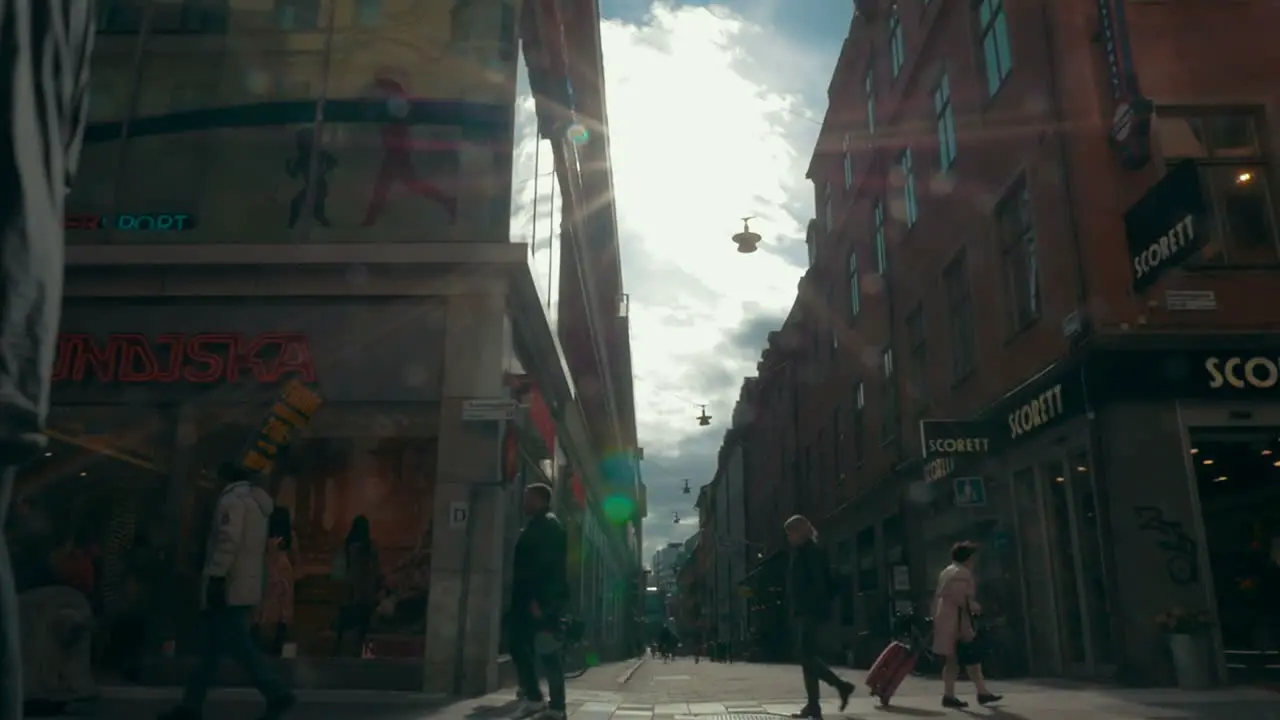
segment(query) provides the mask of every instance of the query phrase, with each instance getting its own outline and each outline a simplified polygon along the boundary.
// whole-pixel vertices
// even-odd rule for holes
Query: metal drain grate
[[[758,713],[726,713],[728,714],[706,715],[701,715],[697,716],[697,720],[777,720],[781,717],[790,717],[780,714]]]

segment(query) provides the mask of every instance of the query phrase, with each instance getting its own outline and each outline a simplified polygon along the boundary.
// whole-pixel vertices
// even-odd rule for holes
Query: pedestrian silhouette
[[[309,188],[313,188],[311,195],[313,218],[324,227],[331,226],[325,211],[329,188],[327,175],[337,164],[337,159],[330,153],[321,148],[318,153],[314,152],[316,143],[314,129],[309,126],[298,130],[296,137],[296,146],[297,156],[286,162],[286,170],[290,178],[300,178],[303,184],[291,201],[288,228],[294,228],[301,216]],[[311,167],[313,156],[318,163],[313,181]]]
[[[410,105],[407,93],[399,82],[388,78],[375,78],[374,87],[385,97],[391,119],[382,125],[380,132],[384,154],[364,220],[363,226],[375,226],[378,216],[385,207],[392,185],[401,184],[415,194],[434,201],[446,210],[452,223],[456,219],[456,198],[440,189],[435,183],[418,177],[411,158],[414,145],[407,118]]]

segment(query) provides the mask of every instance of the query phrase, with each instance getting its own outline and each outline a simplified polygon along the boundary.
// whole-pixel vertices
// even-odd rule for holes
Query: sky
[[[826,106],[826,88],[851,19],[853,3],[824,0],[727,0],[720,2],[601,0],[607,109],[625,291],[628,295],[639,442],[645,453],[641,469],[649,493],[642,559],[647,566],[656,548],[696,531],[696,490],[713,479],[718,452],[744,377],[753,375],[768,332],[778,328],[788,312],[806,263],[805,225],[813,215],[813,187],[804,176]],[[558,240],[549,243],[559,199],[553,197],[549,146],[535,138],[531,96],[521,67],[521,101],[517,116],[512,240],[532,243],[531,268],[546,302],[549,278],[558,273]],[[730,239],[749,215],[752,230],[764,236],[758,253],[740,255]],[[703,403],[713,422],[701,428],[696,419]],[[687,477],[694,493],[681,492]],[[555,296],[548,300],[554,318]]]

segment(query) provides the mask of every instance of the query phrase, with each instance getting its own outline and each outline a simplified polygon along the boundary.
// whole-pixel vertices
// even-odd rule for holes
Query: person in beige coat
[[[983,705],[998,702],[1002,696],[991,693],[985,683],[980,661],[970,663],[968,658],[959,657],[958,647],[960,643],[973,641],[976,637],[973,616],[981,613],[981,607],[975,599],[976,585],[972,570],[976,559],[977,546],[969,542],[960,542],[953,546],[951,553],[952,562],[940,572],[935,598],[933,652],[946,659],[942,674],[944,685],[943,708],[964,709],[969,705],[955,696],[955,686],[962,660],[966,661],[966,672],[976,686],[978,702]]]
[[[266,583],[266,548],[269,518],[274,504],[267,492],[252,481],[250,473],[241,466],[228,463],[219,468],[219,478],[226,484],[215,505],[202,576],[201,618],[203,647],[186,685],[181,704],[161,716],[161,720],[199,720],[209,687],[215,679],[221,658],[225,653],[243,667],[268,703],[261,720],[279,720],[296,702],[294,695],[266,662],[253,641],[251,632],[252,612],[262,599]]]

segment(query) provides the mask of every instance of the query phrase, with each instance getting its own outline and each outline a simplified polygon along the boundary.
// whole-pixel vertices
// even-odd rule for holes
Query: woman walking
[[[295,572],[291,558],[293,533],[289,508],[276,507],[269,517],[266,556],[267,582],[262,602],[257,609],[255,618],[260,639],[272,655],[281,656],[288,637],[288,629],[293,620]]]
[[[343,555],[345,581],[343,605],[340,609],[336,642],[338,655],[343,655],[343,638],[347,631],[355,630],[357,641],[355,655],[361,657],[381,585],[381,574],[379,556],[371,537],[370,523],[365,515],[357,515],[353,520],[344,544]]]
[[[844,711],[854,690],[853,684],[838,677],[821,657],[822,641],[830,615],[831,604],[835,589],[825,551],[817,544],[817,531],[804,516],[796,515],[785,521],[784,530],[791,548],[787,580],[787,596],[793,624],[796,630],[797,652],[801,665],[807,701],[805,706],[791,717],[817,720],[823,716],[819,701],[819,680],[838,690],[840,699],[840,711]]]
[[[955,696],[955,686],[961,665],[965,666],[968,676],[977,689],[977,701],[983,705],[998,702],[1003,697],[990,692],[985,683],[973,620],[974,615],[981,613],[981,607],[974,598],[976,586],[972,570],[976,560],[977,546],[969,542],[960,542],[953,546],[951,553],[952,564],[942,570],[939,577],[935,601],[933,653],[946,658],[942,674],[945,689],[941,703],[944,708],[959,709],[967,708],[968,704]]]

